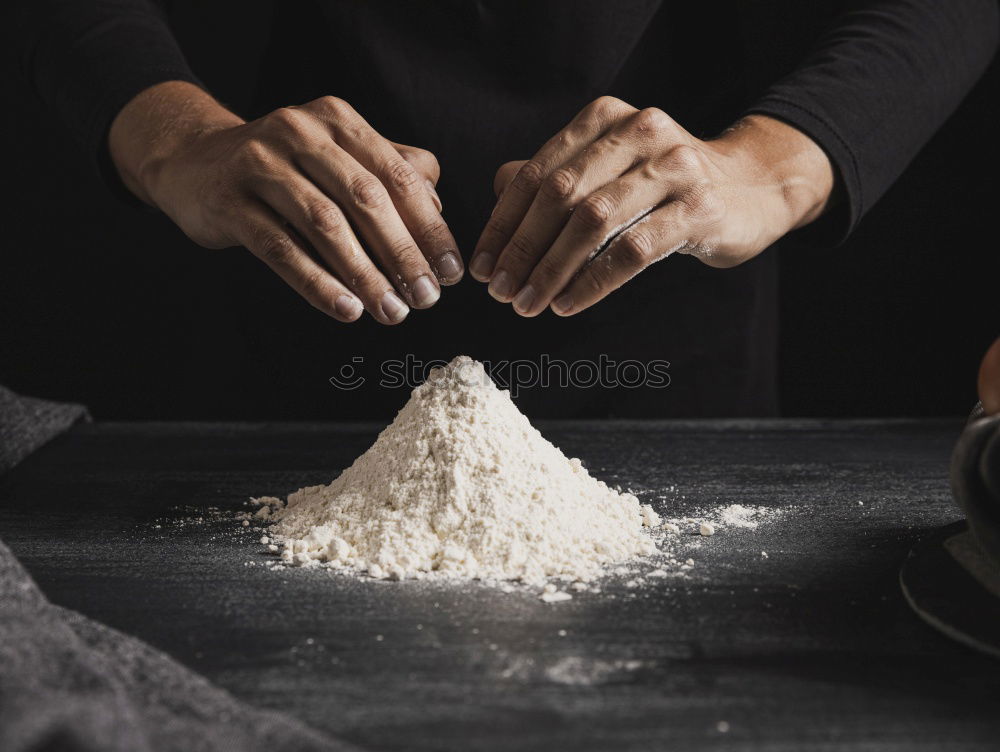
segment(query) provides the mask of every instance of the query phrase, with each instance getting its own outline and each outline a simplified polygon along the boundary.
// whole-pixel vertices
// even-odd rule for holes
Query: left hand
[[[529,161],[508,163],[497,172],[498,202],[474,252],[469,272],[480,281],[489,281],[489,293],[500,302],[511,302],[521,316],[536,316],[548,307],[565,317],[593,305],[653,263],[675,252],[692,254],[712,267],[731,267],[752,258],[789,231],[817,218],[827,205],[834,185],[833,169],[824,152],[803,133],[777,120],[757,115],[747,117],[716,140],[702,142],[657,108],[640,110],[609,96],[592,102]]]

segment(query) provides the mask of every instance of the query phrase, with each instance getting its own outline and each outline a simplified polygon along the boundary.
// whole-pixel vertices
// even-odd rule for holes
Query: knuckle
[[[700,171],[703,166],[702,155],[698,150],[691,146],[683,144],[672,147],[666,155],[666,162],[669,168],[674,171],[686,173],[690,173]]]
[[[639,111],[635,116],[632,123],[634,128],[641,133],[647,133],[654,134],[668,129],[672,123],[672,119],[661,109],[654,107],[650,107]]]
[[[544,286],[549,283],[558,279],[562,276],[563,270],[557,262],[547,255],[541,258],[530,276]]]
[[[535,259],[537,255],[534,244],[524,235],[520,233],[516,233],[511,239],[505,253],[514,263],[524,263]]]
[[[271,112],[266,118],[271,124],[285,129],[294,130],[298,129],[304,116],[302,113],[288,107],[282,107]]]
[[[410,163],[401,159],[387,166],[385,170],[385,179],[388,186],[397,193],[406,196],[412,195],[418,190],[423,190],[418,173]]]
[[[596,99],[589,105],[589,109],[592,114],[600,118],[605,118],[617,115],[627,106],[623,101],[607,94]]]
[[[308,299],[313,300],[323,300],[327,274],[320,269],[313,269],[308,271],[303,272],[299,279],[299,288],[302,295]]]
[[[342,215],[339,209],[333,203],[326,201],[309,203],[304,209],[307,222],[322,233],[329,234],[334,232],[340,229]]]
[[[614,203],[606,193],[596,193],[587,197],[583,202],[579,204],[574,213],[574,219],[587,229],[603,229],[610,221],[614,212]]]
[[[435,169],[439,166],[438,161],[434,153],[428,150],[418,147],[407,147],[407,154],[414,160],[431,168]]]
[[[651,237],[644,230],[634,229],[622,234],[616,245],[618,252],[622,257],[626,264],[635,267],[642,267],[652,258],[654,245]]]
[[[336,118],[342,118],[354,113],[353,108],[344,100],[331,95],[325,95],[311,102],[310,105]]]
[[[390,257],[400,264],[408,266],[419,265],[422,256],[417,248],[409,237],[400,237],[391,239],[387,242],[386,247]]]
[[[646,182],[658,182],[662,181],[664,177],[661,164],[654,160],[651,160],[643,163],[639,169],[639,177]]]
[[[512,231],[511,223],[500,212],[496,212],[488,220],[486,226],[487,231],[491,234],[503,237],[507,237]]]
[[[366,173],[354,177],[349,181],[348,190],[352,200],[359,208],[373,210],[382,209],[388,201],[388,196],[382,184],[372,174]]]
[[[544,174],[544,168],[540,163],[534,160],[529,160],[519,169],[512,182],[510,187],[522,192],[532,194],[536,192],[541,184]]]
[[[380,273],[370,264],[358,264],[351,271],[351,287],[357,292],[362,293],[374,304],[376,304],[384,291]]]
[[[581,286],[588,295],[588,297],[598,296],[603,292],[606,286],[606,279],[607,273],[602,264],[597,264],[591,263],[577,278],[575,284]]]
[[[563,203],[571,201],[579,181],[576,171],[569,167],[562,167],[552,172],[542,183],[541,191],[546,197],[559,203]]]
[[[265,231],[259,235],[256,241],[256,252],[263,261],[270,265],[280,265],[285,263],[291,254],[293,247],[292,241],[286,234],[275,231]]]
[[[420,223],[415,229],[415,237],[416,237],[428,243],[444,242],[447,237],[448,233],[447,225],[440,219],[432,219]]]

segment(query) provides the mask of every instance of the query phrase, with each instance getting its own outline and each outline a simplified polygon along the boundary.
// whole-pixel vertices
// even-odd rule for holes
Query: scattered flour
[[[719,515],[719,521],[724,525],[732,527],[755,529],[759,526],[760,522],[770,514],[775,514],[772,510],[760,507],[748,507],[737,504],[733,504],[722,509]]]
[[[546,667],[544,673],[546,678],[550,681],[558,684],[587,686],[606,683],[613,678],[620,675],[634,672],[644,667],[644,662],[637,660],[607,660],[595,659],[582,656],[567,656],[556,661],[553,665]]]
[[[291,494],[285,503],[273,498],[257,499],[256,519],[273,523],[268,529],[269,538],[281,546],[281,560],[287,565],[324,565],[364,572],[375,578],[394,579],[436,577],[499,581],[516,580],[539,585],[554,577],[586,583],[601,575],[606,566],[655,553],[655,542],[645,529],[661,524],[657,514],[631,494],[616,491],[590,475],[578,459],[570,459],[535,430],[505,392],[496,388],[479,362],[461,355],[445,367],[433,371],[374,444],[330,485],[308,487]],[[571,594],[551,587],[540,595],[547,602],[571,599]]]

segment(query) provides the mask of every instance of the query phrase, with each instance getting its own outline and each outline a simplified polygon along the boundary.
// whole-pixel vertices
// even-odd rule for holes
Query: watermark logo
[[[508,389],[514,398],[524,389],[557,387],[562,388],[622,388],[626,389],[647,388],[663,389],[670,385],[669,361],[663,360],[642,361],[633,359],[615,360],[603,353],[596,359],[562,360],[543,354],[536,360],[526,359],[482,361],[486,374],[471,364],[452,373],[454,377],[463,380],[492,379],[501,388]],[[411,389],[436,377],[434,369],[448,364],[446,360],[423,360],[408,354],[405,358],[385,360],[377,364],[377,370],[361,356],[356,356],[339,368],[337,374],[328,378],[331,385],[340,390],[349,391],[359,389],[377,376],[377,386],[387,389]]]

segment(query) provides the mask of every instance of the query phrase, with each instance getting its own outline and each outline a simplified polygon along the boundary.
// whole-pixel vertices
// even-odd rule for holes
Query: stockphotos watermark
[[[617,361],[602,353],[596,360],[586,359],[566,361],[543,354],[537,360],[523,359],[492,361],[482,361],[487,376],[515,397],[524,389],[555,386],[563,388],[665,388],[670,385],[669,362],[664,360],[642,361],[631,359]],[[446,360],[422,360],[411,355],[401,359],[385,360],[378,364],[378,386],[387,389],[412,389],[430,379],[434,368],[448,365]],[[328,380],[337,389],[351,391],[359,389],[370,381],[365,372],[372,369],[363,356],[355,356]],[[476,368],[470,368],[458,371],[457,378],[479,379],[484,378]]]

